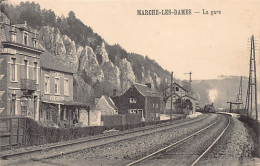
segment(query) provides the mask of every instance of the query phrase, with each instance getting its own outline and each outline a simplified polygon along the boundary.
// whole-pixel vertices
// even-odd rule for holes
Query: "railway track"
[[[55,145],[46,146],[39,148],[18,152],[7,154],[1,154],[0,158],[6,160],[10,158],[14,158],[18,157],[23,158],[29,157],[32,158],[32,156],[30,156],[36,153],[41,155],[33,158],[36,160],[52,158],[64,155],[81,151],[86,149],[104,145],[107,144],[115,142],[132,138],[149,134],[153,133],[170,129],[176,127],[178,127],[192,124],[207,118],[208,114],[204,116],[181,123],[171,123],[156,125],[151,127],[151,126],[141,128],[130,131],[125,131],[112,134],[108,135],[103,135],[95,138],[78,140],[78,141],[67,142]],[[86,144],[92,144],[87,146],[86,145]]]
[[[229,126],[230,122],[230,118],[227,114],[222,116],[227,118],[227,124],[221,127],[223,129],[220,134],[219,134],[213,138],[214,140],[207,148],[203,148],[203,150],[200,149],[199,152],[197,152],[190,154],[185,154],[184,150],[185,148],[181,148],[177,146],[184,146],[185,147],[185,143],[190,145],[192,138],[197,137],[200,135],[205,134],[205,132],[211,130],[215,125],[219,124],[218,122],[223,119],[219,118],[218,120],[202,129],[193,134],[190,135],[182,139],[167,146],[139,159],[127,164],[127,166],[140,165],[147,165],[151,166],[155,165],[189,165],[193,166],[197,164],[203,157],[217,142],[222,136],[225,132]],[[187,160],[183,163],[180,163],[179,160]],[[187,153],[191,153],[190,151]],[[195,154],[198,153],[200,154]]]

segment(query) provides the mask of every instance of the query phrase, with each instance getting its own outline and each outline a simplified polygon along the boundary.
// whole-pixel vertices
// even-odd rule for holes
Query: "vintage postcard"
[[[254,0],[51,0],[0,0],[0,162],[2,166],[18,165],[26,166],[30,165],[45,166],[63,165],[114,166],[153,165],[260,165],[260,146],[259,142],[260,120],[259,116],[260,90],[259,84],[260,62],[260,0]]]

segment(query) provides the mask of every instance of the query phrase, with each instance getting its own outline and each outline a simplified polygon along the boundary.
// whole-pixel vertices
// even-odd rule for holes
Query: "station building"
[[[73,75],[74,73],[72,69],[64,65],[60,62],[49,52],[45,51],[41,56],[40,61],[41,59],[41,98],[40,109],[39,120],[43,125],[58,126],[67,127],[65,126],[70,126],[73,124],[78,123],[80,116],[80,109],[84,108],[88,108],[86,104],[78,103],[73,101]]]

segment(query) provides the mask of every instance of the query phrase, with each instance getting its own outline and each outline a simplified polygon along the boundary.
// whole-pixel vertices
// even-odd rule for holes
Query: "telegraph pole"
[[[171,97],[171,106],[170,115],[170,119],[171,123],[172,121],[173,107],[172,109],[173,105],[173,99],[172,94],[173,96],[172,92],[173,88],[172,89],[173,83],[173,72],[171,72],[171,80],[170,89],[171,93],[170,91]]]
[[[191,75],[194,74],[190,71],[189,73],[183,73],[185,74],[189,74],[189,84],[191,90],[191,84],[192,80]]]
[[[251,38],[251,43],[250,56],[250,60],[249,77],[247,93],[245,108],[247,111],[247,116],[251,116],[253,111],[253,92],[254,90],[255,103],[254,103],[256,114],[256,120],[258,120],[257,100],[257,83],[256,72],[255,55],[255,44],[254,35],[252,35]]]
[[[239,93],[238,93],[236,101],[241,102],[242,103],[242,107],[243,107],[242,96],[242,76],[241,76],[239,89]],[[238,105],[237,108],[240,109],[241,109],[240,105]]]

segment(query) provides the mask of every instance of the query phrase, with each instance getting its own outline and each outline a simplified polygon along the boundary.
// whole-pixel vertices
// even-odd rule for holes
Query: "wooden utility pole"
[[[172,116],[173,110],[172,106],[173,108],[173,99],[172,94],[173,96],[172,92],[173,88],[172,90],[173,80],[173,72],[171,72],[171,81],[170,88],[171,100],[171,104],[170,117],[170,121],[172,121]]]

